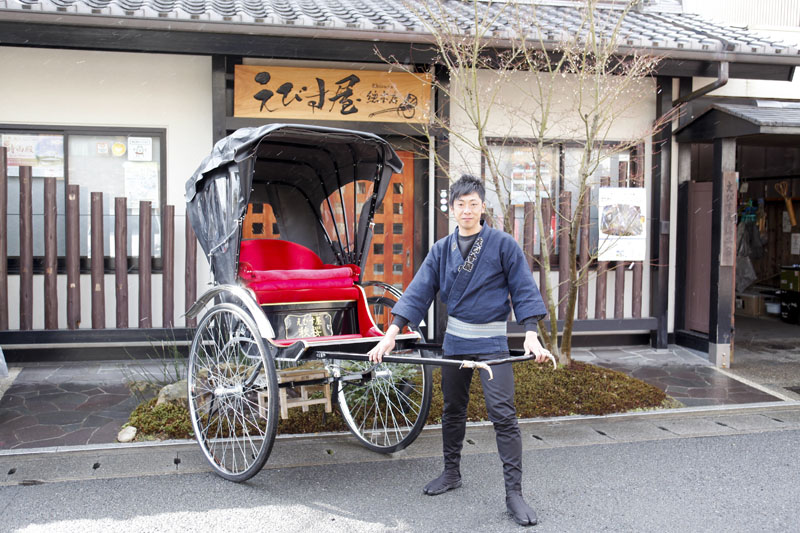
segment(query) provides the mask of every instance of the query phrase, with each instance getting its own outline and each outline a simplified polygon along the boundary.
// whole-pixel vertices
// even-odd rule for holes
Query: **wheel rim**
[[[211,465],[222,474],[238,475],[263,466],[264,449],[271,446],[274,433],[269,430],[274,415],[269,408],[268,390],[270,385],[265,372],[265,361],[262,342],[251,319],[240,309],[224,304],[208,312],[199,326],[192,345],[189,373],[189,404],[195,435]],[[259,406],[259,394],[263,398]]]
[[[339,402],[344,418],[355,435],[365,443],[376,448],[394,448],[404,443],[407,438],[416,436],[415,430],[425,423],[423,417],[427,417],[426,398],[425,391],[429,384],[430,375],[421,364],[383,363],[379,365],[358,361],[339,361],[339,370],[344,378],[356,374],[363,374],[363,379],[357,380],[342,379],[339,383]]]

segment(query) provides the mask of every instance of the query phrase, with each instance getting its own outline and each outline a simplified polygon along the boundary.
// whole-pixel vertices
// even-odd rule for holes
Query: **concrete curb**
[[[680,408],[670,409],[659,409],[637,412],[615,413],[607,415],[573,415],[557,417],[543,417],[519,419],[520,425],[529,426],[589,422],[601,420],[615,420],[661,418],[674,418],[684,416],[698,416],[708,414],[731,414],[764,410],[800,408],[800,401],[790,400],[784,401]],[[0,457],[47,455],[105,451],[130,451],[151,449],[155,450],[196,444],[195,439],[174,439],[174,440],[121,443],[113,443],[4,450],[0,450]],[[276,440],[305,440],[342,437],[348,437],[351,432],[326,432],[309,434],[291,434],[277,435]],[[492,423],[488,421],[466,423],[468,428],[490,427]],[[441,429],[441,424],[426,425],[422,432],[436,431]]]

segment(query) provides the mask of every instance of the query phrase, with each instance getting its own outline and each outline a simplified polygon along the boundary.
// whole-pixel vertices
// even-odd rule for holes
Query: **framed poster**
[[[643,261],[646,257],[646,189],[640,187],[632,188],[600,187],[598,195],[598,224],[599,228],[598,251],[598,261]]]

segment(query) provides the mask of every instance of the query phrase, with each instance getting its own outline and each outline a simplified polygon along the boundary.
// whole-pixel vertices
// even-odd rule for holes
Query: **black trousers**
[[[503,465],[503,471],[506,491],[520,491],[522,474],[522,441],[515,410],[513,369],[511,362],[500,365],[492,366],[494,379],[489,381],[486,371],[479,371],[482,382],[485,402],[489,417],[494,426],[498,453]],[[458,469],[465,435],[469,391],[473,373],[472,369],[443,366],[442,371],[443,411],[442,420],[443,450],[445,469]],[[504,357],[508,354],[485,354],[473,356],[454,356],[453,359],[473,359],[484,361]]]

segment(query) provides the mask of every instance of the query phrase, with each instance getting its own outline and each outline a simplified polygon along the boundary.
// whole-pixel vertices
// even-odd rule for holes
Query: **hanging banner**
[[[234,83],[234,116],[256,118],[382,122],[425,123],[429,122],[431,84],[429,75],[365,70],[302,68],[248,65],[236,65]]]
[[[598,193],[598,223],[599,227],[598,256],[598,261],[643,261],[646,257],[646,195],[645,188],[627,188],[601,187]]]

